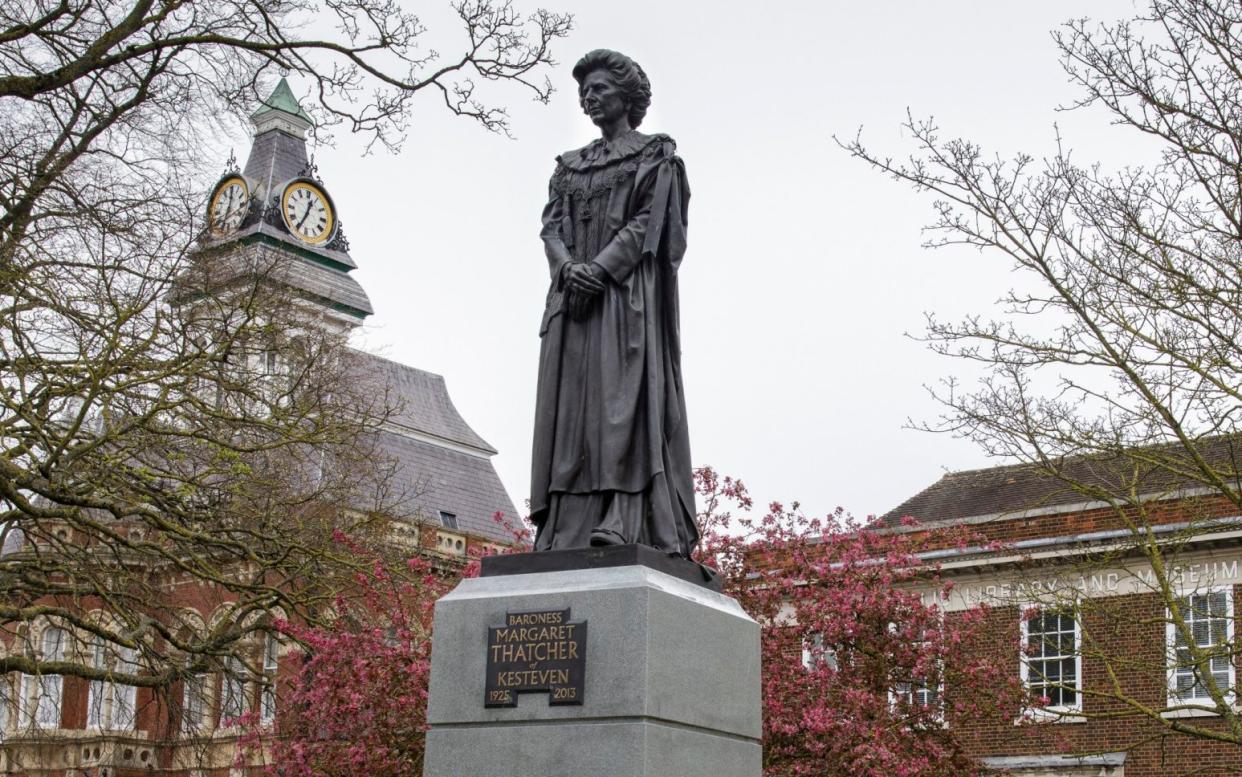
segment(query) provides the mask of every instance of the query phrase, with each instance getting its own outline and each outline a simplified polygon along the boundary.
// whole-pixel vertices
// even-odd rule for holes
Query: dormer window
[[[439,514],[441,524],[445,528],[454,530],[458,529],[458,522],[456,514],[444,511],[440,511]]]

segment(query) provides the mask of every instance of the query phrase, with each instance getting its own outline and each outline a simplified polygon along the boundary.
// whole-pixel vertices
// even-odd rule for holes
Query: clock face
[[[316,186],[304,181],[295,181],[287,186],[282,197],[282,215],[290,231],[304,241],[313,244],[326,242],[332,236],[334,225],[334,213],[326,195]]]
[[[209,219],[212,232],[219,235],[230,233],[239,228],[249,209],[250,196],[247,184],[241,177],[232,176],[223,180],[217,187],[210,201],[209,208]]]

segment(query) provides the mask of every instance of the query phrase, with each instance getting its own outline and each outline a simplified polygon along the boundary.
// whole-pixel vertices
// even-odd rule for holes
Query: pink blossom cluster
[[[296,664],[279,679],[275,731],[258,725],[258,720],[240,721],[246,728],[237,765],[251,765],[250,771],[270,775],[316,775],[322,777],[418,777],[422,775],[434,603],[465,575],[477,574],[477,558],[461,569],[437,567],[426,556],[416,556],[394,566],[340,532],[333,535],[342,552],[353,556],[356,569],[351,586],[337,593],[331,625],[314,627],[282,620],[276,627],[301,647]]]
[[[986,614],[981,609],[947,615],[939,605],[953,587],[936,565],[920,560],[919,553],[933,546],[979,544],[979,539],[962,530],[939,531],[933,535],[908,522],[898,531],[856,520],[839,509],[824,519],[806,517],[796,505],[771,504],[761,518],[748,515],[753,506],[743,483],[705,468],[696,472],[705,535],[699,560],[720,569],[724,586],[763,627],[764,777],[820,777],[828,774],[858,777],[924,777],[979,773],[953,724],[1021,706],[1022,689],[1011,662],[990,659],[971,647],[971,637]]]

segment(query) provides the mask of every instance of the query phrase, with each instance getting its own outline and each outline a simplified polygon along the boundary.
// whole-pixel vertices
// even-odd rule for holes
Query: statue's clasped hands
[[[564,285],[567,290],[583,297],[590,297],[600,294],[604,289],[603,273],[596,265],[585,263],[571,263],[566,269],[564,279]]]
[[[603,272],[596,264],[572,263],[566,266],[563,277],[563,287],[566,292],[566,310],[571,319],[579,321],[584,320],[588,315],[594,299],[603,292],[605,285]]]

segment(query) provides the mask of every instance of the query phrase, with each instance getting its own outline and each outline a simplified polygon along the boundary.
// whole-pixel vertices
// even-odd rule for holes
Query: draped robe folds
[[[532,469],[531,506],[538,550],[589,546],[594,532],[616,542],[638,543],[687,557],[698,540],[680,359],[677,272],[686,247],[688,189],[683,166],[671,137],[630,132],[606,144],[603,139],[559,157],[543,219],[542,239],[548,244],[551,284],[542,322]],[[601,294],[581,300],[563,286],[564,272],[569,262],[594,263],[606,286]]]

